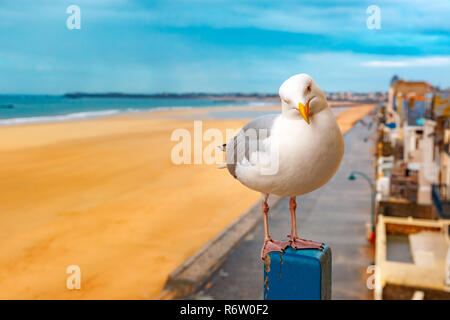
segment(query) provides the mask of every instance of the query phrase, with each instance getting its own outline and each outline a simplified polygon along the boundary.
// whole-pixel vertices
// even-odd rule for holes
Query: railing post
[[[331,250],[328,246],[324,245],[324,250],[314,249],[295,250],[289,246],[284,253],[272,252],[267,255],[264,264],[264,300],[327,300],[331,299],[332,259]]]

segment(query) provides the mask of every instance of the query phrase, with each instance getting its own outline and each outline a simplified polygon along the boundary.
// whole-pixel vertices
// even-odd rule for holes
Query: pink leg
[[[296,210],[297,206],[296,201],[296,197],[291,197],[289,202],[291,215],[291,232],[288,236],[290,239],[290,243],[291,247],[298,250],[299,249],[318,249],[323,250],[322,243],[320,243],[309,240],[299,238],[297,233],[296,218]]]
[[[264,217],[265,237],[263,246],[261,252],[261,259],[264,260],[265,256],[269,253],[274,251],[283,252],[285,249],[289,244],[289,242],[285,241],[279,241],[271,239],[270,234],[269,236],[268,219],[268,215],[269,207],[267,203],[267,196],[265,196],[262,201],[262,209]]]

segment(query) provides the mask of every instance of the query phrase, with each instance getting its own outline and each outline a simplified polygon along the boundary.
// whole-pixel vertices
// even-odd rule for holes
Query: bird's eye
[[[306,89],[307,92],[310,92],[311,90],[311,84],[309,84]]]

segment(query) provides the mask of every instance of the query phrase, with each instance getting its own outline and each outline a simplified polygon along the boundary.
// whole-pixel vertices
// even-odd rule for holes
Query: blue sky
[[[67,1],[53,0],[1,0],[0,8],[0,93],[58,94],[75,91],[99,92],[114,91],[141,93],[164,92],[277,92],[281,83],[292,74],[304,72],[310,74],[325,91],[367,91],[386,90],[393,73],[410,80],[425,80],[442,87],[450,87],[450,6],[448,0],[410,1],[323,1],[209,0],[190,1],[76,0]],[[70,30],[66,28],[67,8],[72,3],[81,8],[81,30]],[[381,11],[381,30],[369,30],[366,25],[367,18],[366,7],[377,4]]]

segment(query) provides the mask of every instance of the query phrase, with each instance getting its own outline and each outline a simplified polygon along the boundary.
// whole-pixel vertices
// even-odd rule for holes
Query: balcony
[[[435,206],[441,218],[446,219],[450,219],[450,198],[448,186],[444,184],[433,184],[432,187],[432,199]]]
[[[399,199],[403,199],[408,201],[412,203],[416,203],[417,201],[418,185],[418,181],[417,174],[414,173],[414,171],[408,172],[402,173],[404,174],[399,174],[398,167],[393,167],[391,171],[391,176],[390,195],[392,198]],[[412,175],[406,175],[410,173]]]

